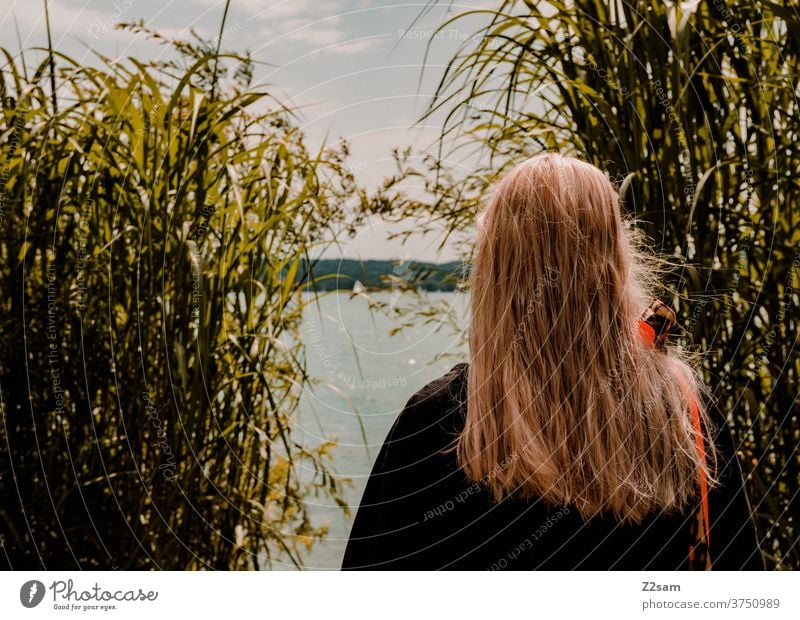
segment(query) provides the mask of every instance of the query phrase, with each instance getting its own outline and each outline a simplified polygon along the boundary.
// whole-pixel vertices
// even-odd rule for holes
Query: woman
[[[617,192],[601,170],[579,159],[546,153],[520,164],[506,176],[478,220],[477,253],[471,276],[470,364],[460,364],[415,394],[395,422],[379,454],[356,517],[343,561],[343,569],[764,569],[732,439],[723,418],[708,402],[709,396],[692,371],[685,352],[661,350],[642,337],[641,315],[654,298],[658,271],[644,252],[633,227],[622,220]]]

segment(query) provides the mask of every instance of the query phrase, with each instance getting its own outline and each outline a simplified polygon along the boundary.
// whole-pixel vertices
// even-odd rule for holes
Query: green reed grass
[[[364,198],[344,164],[346,146],[309,151],[290,109],[250,83],[254,64],[248,57],[222,53],[212,41],[169,41],[140,24],[123,25],[172,47],[174,60],[150,63],[131,58],[118,61],[100,56],[85,65],[55,51],[29,67],[25,56],[2,50],[0,142],[4,180],[0,226],[0,395],[2,399],[0,470],[4,499],[0,507],[0,530],[6,562],[13,568],[264,568],[275,559],[302,564],[302,554],[327,528],[310,517],[307,501],[335,501],[346,511],[328,456],[330,443],[311,449],[299,444],[291,432],[299,396],[307,380],[299,332],[306,275],[300,268],[318,245],[334,238],[349,206],[357,209]]]

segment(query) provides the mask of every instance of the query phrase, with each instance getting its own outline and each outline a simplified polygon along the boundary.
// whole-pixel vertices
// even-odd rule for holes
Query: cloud
[[[308,53],[323,52],[331,54],[347,55],[361,53],[379,43],[381,39],[390,35],[374,35],[344,40],[344,32],[333,28],[316,29],[312,28],[302,28],[286,33],[285,38],[289,41],[305,44],[308,49]]]
[[[309,0],[275,0],[270,4],[265,5],[264,0],[235,0],[231,5],[231,10],[245,15],[250,19],[256,19],[273,22],[278,20],[296,17],[302,15],[319,14],[322,3],[318,2],[316,6]],[[221,11],[225,5],[225,0],[194,0],[197,2],[212,7],[218,7]]]
[[[383,35],[360,38],[348,41],[344,41],[325,50],[336,54],[347,55],[358,54],[364,52],[368,49],[373,47],[379,42]]]
[[[68,35],[75,35],[90,41],[92,34],[120,38],[131,38],[130,34],[116,31],[113,26],[114,21],[125,21],[126,17],[121,10],[117,13],[99,11],[91,8],[70,6],[61,0],[51,0],[48,6],[54,47],[58,48],[61,40]],[[0,32],[10,32],[16,39],[14,20],[18,24],[23,48],[35,45],[44,45],[46,41],[46,25],[44,10],[31,10],[28,2],[17,1],[13,3],[0,24]]]
[[[369,37],[347,39],[353,35],[345,29],[338,27],[342,20],[342,14],[350,9],[352,0],[336,2],[314,3],[309,0],[275,0],[266,7],[263,0],[238,0],[231,5],[231,14],[226,25],[226,32],[236,32],[236,38],[246,44],[256,45],[259,50],[274,47],[297,49],[297,44],[305,51],[313,52],[323,50],[327,53],[345,55],[365,52],[375,41]],[[194,0],[206,6],[223,8],[225,0]]]

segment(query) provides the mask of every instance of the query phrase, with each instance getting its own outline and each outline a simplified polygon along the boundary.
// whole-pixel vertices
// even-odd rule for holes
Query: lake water
[[[467,324],[468,296],[463,293],[427,293],[422,301],[392,292],[370,294],[371,298],[396,307],[404,307],[413,302],[426,313],[425,320],[406,327],[406,318],[395,318],[370,308],[370,300],[343,292],[326,294],[316,303],[307,306],[301,331],[306,350],[308,372],[317,382],[303,391],[294,433],[308,448],[332,439],[337,444],[332,453],[336,473],[353,481],[351,486],[345,489],[345,497],[354,515],[373,463],[392,423],[412,394],[462,361],[467,360],[465,330]],[[338,506],[321,498],[309,507],[316,522],[328,522],[330,529],[328,537],[317,542],[304,559],[307,569],[339,569],[351,523]],[[390,336],[391,329],[402,326],[402,330]]]

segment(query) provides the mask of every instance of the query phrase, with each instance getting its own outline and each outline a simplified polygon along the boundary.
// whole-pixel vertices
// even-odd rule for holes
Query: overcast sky
[[[486,18],[479,15],[452,26],[435,38],[423,75],[422,66],[431,31],[453,14],[497,3],[490,0],[468,0],[439,3],[423,15],[427,2],[376,0],[232,0],[222,49],[251,52],[254,59],[267,64],[256,72],[256,82],[269,86],[270,91],[302,108],[300,121],[312,146],[346,137],[352,147],[351,165],[361,183],[371,189],[392,171],[391,148],[412,145],[417,149],[432,145],[438,133],[437,125],[415,126],[448,59]],[[90,63],[92,48],[109,57],[134,56],[151,59],[165,53],[165,48],[134,34],[115,30],[114,23],[140,20],[166,34],[187,35],[190,27],[205,37],[216,38],[224,7],[224,0],[50,0],[50,15],[55,49]],[[0,45],[12,51],[47,45],[43,0],[7,0],[0,11]],[[387,227],[376,223],[366,229],[343,252],[347,257],[380,258],[410,257],[428,260],[450,260],[456,256],[452,246],[437,254],[438,238],[414,238],[404,246],[386,241]]]

